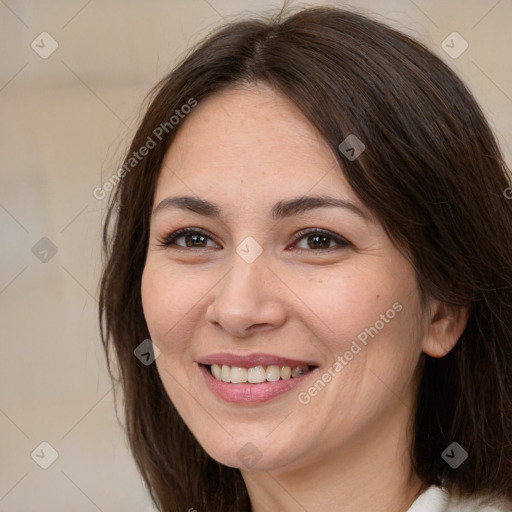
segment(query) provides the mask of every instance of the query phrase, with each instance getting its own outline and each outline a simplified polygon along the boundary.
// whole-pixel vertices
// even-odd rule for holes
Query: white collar
[[[408,510],[407,512],[512,512],[512,503],[505,504],[504,502],[491,504],[484,504],[481,499],[462,498],[458,499],[451,497],[447,490],[437,486],[431,486],[425,492],[420,495]]]
[[[436,486],[431,486],[417,498],[407,512],[445,512],[449,503],[450,497],[446,490]]]

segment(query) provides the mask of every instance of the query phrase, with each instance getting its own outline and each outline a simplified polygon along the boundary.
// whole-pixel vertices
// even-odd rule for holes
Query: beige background
[[[113,174],[134,130],[144,95],[174,64],[179,55],[216,26],[243,13],[255,13],[281,4],[277,1],[191,0],[150,1],[132,0],[15,1],[5,0],[0,1],[0,64],[1,152],[0,223],[1,235],[0,318],[2,356],[0,360],[0,512],[65,511],[83,512],[150,511],[149,499],[133,463],[113,409],[113,396],[107,375],[97,327],[97,284],[100,273],[100,227],[107,200],[96,200],[92,191]],[[393,1],[353,0],[352,7],[363,9],[422,40],[464,78],[478,99],[494,127],[510,166],[512,143],[512,0],[397,0]],[[453,60],[440,45],[451,32],[458,31],[470,45],[461,56]],[[45,30],[58,42],[58,49],[45,60],[31,48],[31,42]],[[44,440],[58,452],[58,459],[47,469],[40,468],[30,455]],[[43,236],[48,237],[58,250],[45,264],[31,250]],[[49,449],[38,448],[39,460],[49,460]]]

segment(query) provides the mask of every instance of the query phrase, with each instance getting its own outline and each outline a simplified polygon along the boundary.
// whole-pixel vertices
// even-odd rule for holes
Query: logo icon
[[[49,33],[44,31],[40,34],[32,41],[31,46],[32,48],[41,58],[46,59],[50,57],[58,47],[58,43]]]
[[[31,454],[32,459],[43,469],[47,469],[56,461],[58,457],[58,453],[47,441],[42,442],[35,448]]]
[[[251,263],[256,260],[263,251],[261,246],[254,238],[249,236],[244,239],[238,246],[236,251],[247,263]]]
[[[58,250],[56,246],[46,237],[42,237],[32,248],[32,252],[42,263],[46,263],[56,254]]]
[[[441,44],[442,49],[448,54],[451,58],[456,59],[466,51],[469,45],[467,41],[463,38],[461,34],[455,31],[450,34],[447,37]]]
[[[452,442],[443,452],[441,456],[445,462],[455,469],[459,467],[468,457],[468,453],[456,442]]]
[[[237,456],[244,466],[248,468],[252,468],[262,457],[262,455],[258,448],[252,443],[248,442],[237,452]]]
[[[153,344],[149,338],[140,343],[134,351],[134,355],[146,366],[148,366],[154,362],[159,356],[161,352],[157,346]]]
[[[350,134],[339,144],[338,149],[348,160],[353,161],[357,159],[365,150],[366,148],[363,142],[354,134]]]

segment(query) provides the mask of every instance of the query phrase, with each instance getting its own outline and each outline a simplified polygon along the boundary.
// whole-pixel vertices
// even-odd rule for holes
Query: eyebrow
[[[330,207],[343,208],[349,210],[364,219],[369,221],[369,216],[354,204],[346,200],[322,195],[320,196],[302,196],[280,201],[274,204],[271,210],[271,218],[276,221],[312,210],[317,208]],[[173,209],[190,210],[200,215],[226,220],[220,207],[209,201],[195,197],[189,196],[177,196],[164,198],[154,209],[153,215],[164,210]]]

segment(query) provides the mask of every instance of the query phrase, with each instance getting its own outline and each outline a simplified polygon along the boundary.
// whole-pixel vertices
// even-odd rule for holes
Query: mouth
[[[311,361],[300,361],[261,354],[254,354],[250,356],[235,356],[227,354],[217,354],[197,363],[209,389],[218,397],[224,401],[241,405],[249,405],[268,401],[291,390],[317,373],[318,365]]]
[[[266,366],[260,365],[254,366],[247,368],[235,366],[214,364],[210,365],[204,365],[215,379],[226,383],[239,384],[247,383],[254,384],[260,384],[266,382],[275,382],[282,380],[295,379],[304,375],[316,368],[315,366],[305,365],[293,366],[281,365],[270,365]]]

